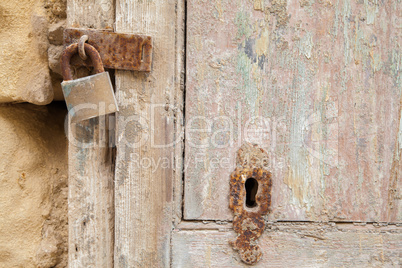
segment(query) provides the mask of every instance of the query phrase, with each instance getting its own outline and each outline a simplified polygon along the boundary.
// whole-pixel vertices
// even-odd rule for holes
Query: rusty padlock
[[[94,66],[94,70],[96,74],[73,80],[72,71],[70,65],[70,60],[73,55],[78,53],[78,43],[73,43],[64,50],[61,60],[61,65],[63,78],[63,82],[61,84],[63,92],[72,123],[76,123],[80,121],[111,113],[118,111],[117,101],[116,100],[108,72],[105,72],[100,55],[94,47],[86,43],[84,45],[85,52],[90,58]]]

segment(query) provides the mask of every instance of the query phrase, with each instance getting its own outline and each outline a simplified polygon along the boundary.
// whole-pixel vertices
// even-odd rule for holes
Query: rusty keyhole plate
[[[253,167],[250,165],[246,167],[239,167],[231,174],[230,185],[230,202],[229,206],[233,211],[234,215],[233,226],[235,232],[238,233],[237,239],[231,242],[232,247],[236,250],[238,250],[242,261],[248,264],[255,264],[262,258],[262,252],[256,240],[261,236],[265,228],[265,222],[263,216],[267,214],[270,210],[271,200],[272,176],[270,172],[261,167]],[[255,195],[255,207],[247,207],[246,200],[247,193],[245,184],[248,179],[254,178],[258,184],[257,191]]]

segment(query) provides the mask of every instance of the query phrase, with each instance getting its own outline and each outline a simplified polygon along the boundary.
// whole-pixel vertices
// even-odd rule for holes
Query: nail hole
[[[246,205],[248,208],[252,208],[257,206],[256,199],[256,195],[258,188],[258,183],[256,179],[252,178],[248,178],[246,181],[245,185],[246,191]]]

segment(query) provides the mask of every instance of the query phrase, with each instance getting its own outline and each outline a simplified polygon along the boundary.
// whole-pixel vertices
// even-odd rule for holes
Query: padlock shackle
[[[72,56],[78,53],[78,43],[74,43],[69,46],[65,49],[61,58],[61,68],[63,79],[64,81],[73,80],[72,69],[71,71],[70,61]],[[92,46],[86,43],[84,45],[86,56],[87,54],[90,58],[93,64],[95,73],[99,73],[104,72],[104,69],[102,61],[100,56],[97,50]]]

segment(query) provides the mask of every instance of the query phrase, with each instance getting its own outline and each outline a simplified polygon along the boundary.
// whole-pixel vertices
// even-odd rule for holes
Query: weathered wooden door
[[[230,174],[245,161],[261,166],[272,174],[271,212],[265,216],[266,228],[258,241],[263,255],[256,267],[397,267],[401,265],[402,237],[401,231],[402,123],[401,113],[402,67],[402,3],[398,0],[386,2],[374,1],[219,0],[211,1],[203,0],[91,1],[92,8],[80,9],[82,1],[70,1],[70,26],[108,28],[114,27],[116,31],[152,35],[154,52],[152,71],[147,74],[116,70],[116,92],[120,110],[116,117],[116,161],[111,149],[100,145],[84,150],[70,146],[70,267],[237,267],[246,266],[229,243],[237,237],[232,226],[233,215],[229,207],[229,188]],[[102,128],[96,121],[83,130],[94,129],[96,133]],[[94,11],[106,13],[100,18],[85,14]]]
[[[376,265],[399,266],[402,246],[400,228],[394,226],[402,220],[400,195],[402,171],[401,70],[402,4],[398,1],[368,1],[220,0],[212,1],[190,0],[187,4],[185,132],[183,223],[173,235],[173,267],[236,267],[242,265],[237,254],[228,244],[235,236],[229,223],[234,218],[229,206],[229,186],[230,174],[245,161],[263,164],[273,177],[271,212],[265,218],[268,223],[266,230],[260,239],[263,256],[257,267],[281,267],[322,266],[331,267]],[[387,227],[372,228],[382,221]]]

